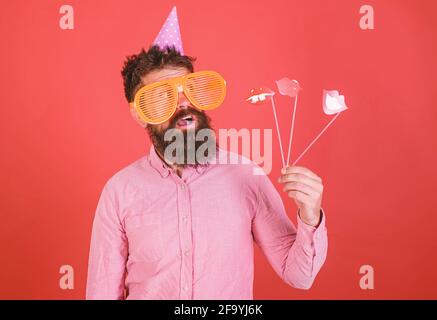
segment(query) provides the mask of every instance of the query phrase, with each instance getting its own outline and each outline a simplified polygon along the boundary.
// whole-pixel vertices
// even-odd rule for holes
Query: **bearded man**
[[[253,162],[230,163],[215,160],[242,156],[217,148],[208,148],[203,157],[193,157],[202,145],[197,141],[189,148],[189,132],[196,134],[202,130],[212,130],[210,120],[205,110],[220,103],[224,82],[216,72],[194,72],[193,58],[183,55],[173,47],[160,48],[156,45],[127,58],[122,71],[126,98],[133,117],[149,134],[152,144],[149,153],[118,172],[108,180],[102,191],[94,219],[88,271],[87,299],[253,299],[254,257],[254,243],[258,245],[277,275],[286,283],[295,288],[309,289],[325,260],[327,252],[327,233],[324,214],[321,208],[323,187],[321,178],[307,168],[294,166],[282,169],[280,179],[288,198],[294,200],[298,208],[296,227],[287,216],[281,197],[267,176],[253,174],[259,167]],[[165,139],[169,132],[180,132],[182,139]],[[183,157],[174,157],[177,150],[182,150]],[[177,148],[168,151],[175,143]]]

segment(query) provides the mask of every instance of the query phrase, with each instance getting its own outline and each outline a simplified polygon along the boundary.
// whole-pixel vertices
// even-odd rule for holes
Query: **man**
[[[298,208],[297,229],[287,216],[280,196],[266,175],[254,175],[254,162],[231,164],[211,161],[212,155],[204,162],[187,163],[187,130],[210,129],[210,120],[205,112],[195,107],[184,91],[177,93],[177,107],[169,119],[159,124],[150,124],[135,106],[136,96],[145,87],[181,78],[194,72],[192,63],[194,59],[180,54],[175,48],[153,46],[148,50],[128,58],[122,71],[126,96],[134,119],[149,132],[152,143],[150,153],[115,174],[105,185],[98,204],[93,225],[87,287],[87,299],[253,299],[253,243],[257,243],[278,276],[289,285],[301,289],[310,288],[327,255],[327,234],[324,215],[321,209],[323,186],[320,178],[310,170],[302,167],[288,167],[282,169],[280,180],[289,198],[294,200]],[[169,161],[166,151],[170,144],[164,136],[170,130],[182,131],[185,155],[181,161]],[[218,148],[216,157],[229,157],[236,156]],[[194,152],[200,147],[196,143]]]

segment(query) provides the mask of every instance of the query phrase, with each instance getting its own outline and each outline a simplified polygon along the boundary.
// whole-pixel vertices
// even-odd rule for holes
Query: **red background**
[[[433,1],[398,0],[362,1],[355,0],[313,1],[102,1],[68,1],[74,8],[75,30],[60,30],[59,25],[61,1],[2,1],[0,13],[0,37],[3,43],[0,53],[1,148],[0,299],[84,299],[91,225],[98,198],[104,183],[115,172],[148,152],[149,141],[145,132],[131,120],[124,97],[120,72],[125,55],[136,53],[152,42],[171,9],[176,3],[186,53],[199,57],[195,68],[218,70],[228,82],[228,95],[224,105],[211,113],[215,128],[275,128],[270,107],[254,107],[243,102],[250,88],[262,85],[276,89],[274,81],[285,76],[298,79],[304,89],[299,98],[292,158],[296,157],[329,120],[321,110],[322,89],[338,89],[344,94],[349,107],[300,163],[323,177],[325,186],[324,200],[330,239],[328,258],[311,291],[299,291],[282,283],[257,248],[255,266],[255,299],[355,298],[359,299],[418,298],[437,298],[436,217],[435,191],[437,154],[436,147],[436,58],[437,3]],[[292,101],[280,96],[277,101],[284,142],[288,140]],[[372,4],[375,11],[375,30],[362,31],[359,27],[360,5]],[[75,272],[75,290],[59,289],[59,267],[64,264],[73,265]],[[361,290],[359,268],[366,263],[375,268],[375,290]],[[270,176],[276,183],[281,163],[274,129],[274,167]],[[283,197],[290,217],[295,222],[295,203]]]

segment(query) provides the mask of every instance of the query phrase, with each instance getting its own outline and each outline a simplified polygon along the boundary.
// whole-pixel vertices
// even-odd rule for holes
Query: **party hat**
[[[161,49],[165,49],[165,47],[169,47],[173,46],[179,51],[181,55],[184,55],[181,36],[180,31],[177,14],[176,6],[174,6],[171,11],[154,42],[154,44],[159,46]]]

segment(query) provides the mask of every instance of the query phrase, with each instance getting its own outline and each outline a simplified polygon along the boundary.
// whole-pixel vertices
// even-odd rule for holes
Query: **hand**
[[[321,206],[323,188],[322,179],[308,169],[300,166],[289,166],[281,170],[281,176],[277,181],[284,184],[283,191],[287,193],[290,198],[293,198],[300,211],[300,218],[304,223],[316,227],[320,224]]]

